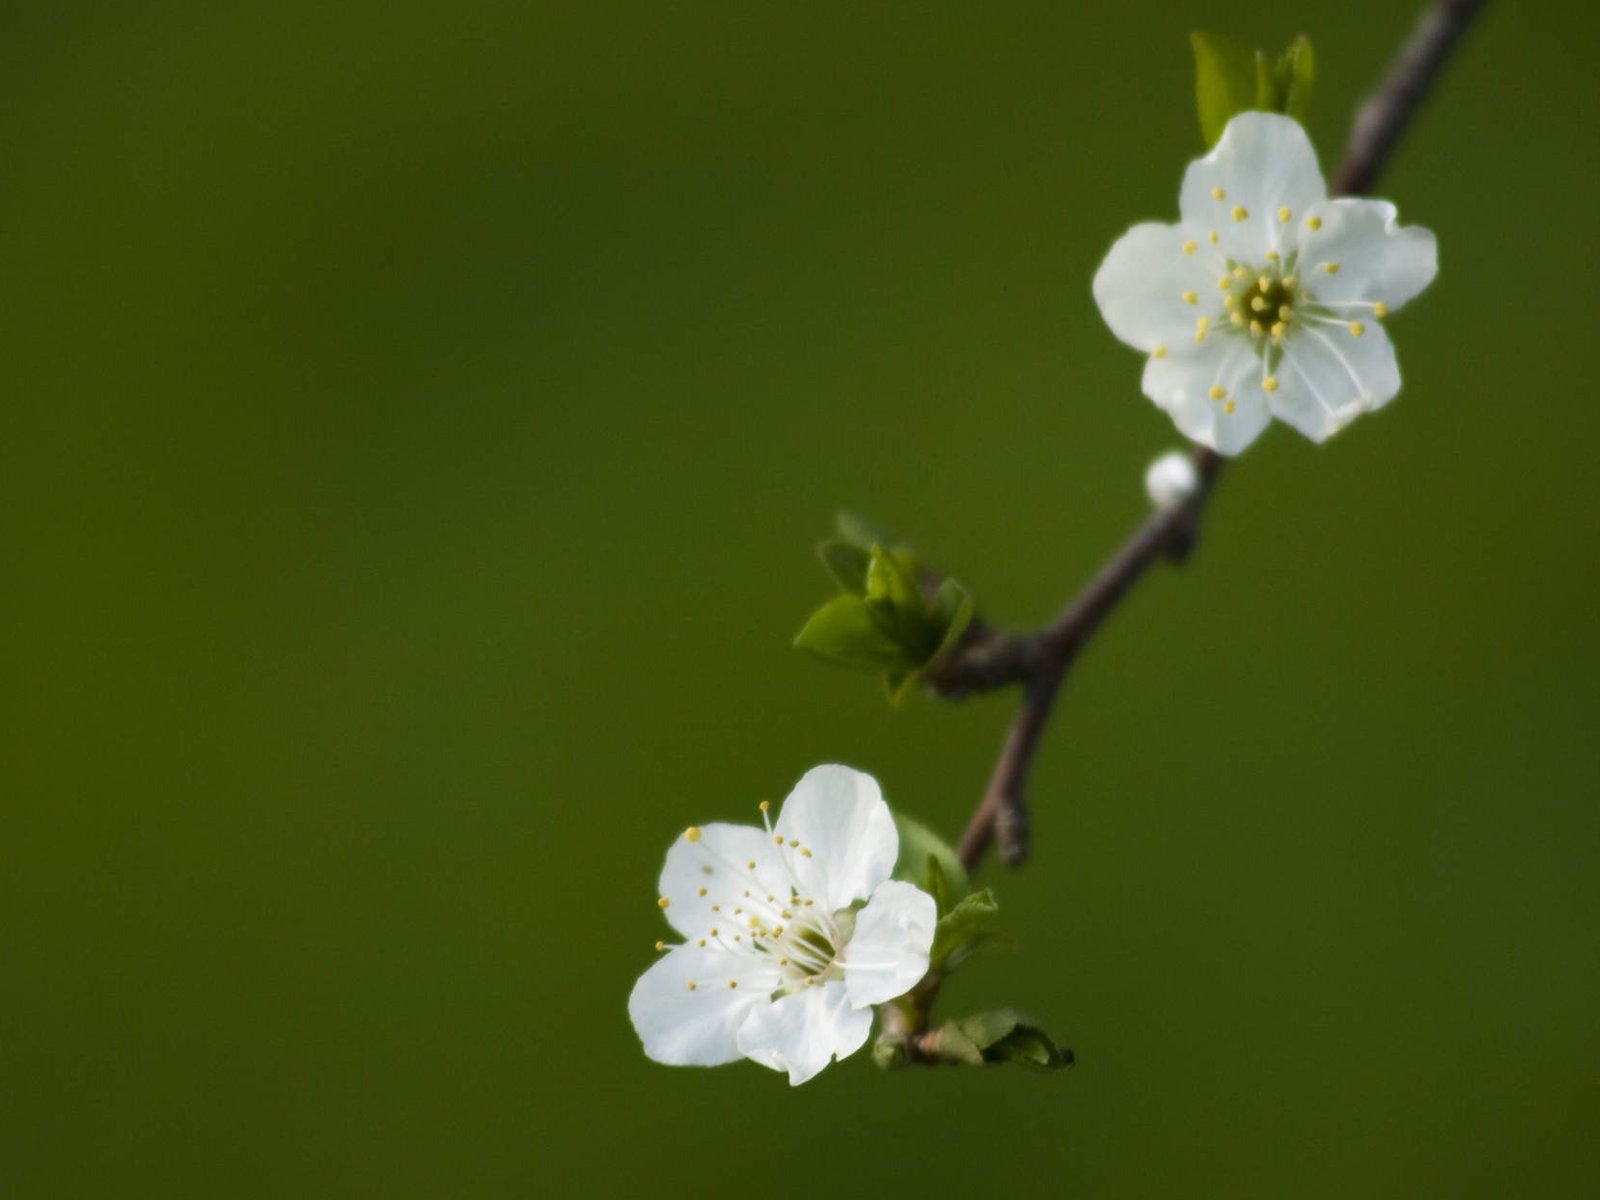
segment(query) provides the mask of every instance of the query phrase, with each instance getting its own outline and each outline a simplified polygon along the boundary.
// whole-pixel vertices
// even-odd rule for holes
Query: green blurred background
[[[1226,478],[1192,566],[1157,571],[1080,664],[1036,772],[1036,856],[1022,873],[989,872],[1022,948],[948,988],[947,1012],[1011,1001],[1035,1010],[1079,1055],[1072,1073],[874,1072],[863,1055],[797,1091],[757,1066],[672,1071],[643,1059],[623,1006],[661,931],[654,882],[666,844],[687,822],[746,818],[819,760],[873,770],[893,801],[953,835],[976,800],[1014,698],[888,710],[875,682],[806,660],[787,641],[829,587],[810,550],[843,505],[903,528],[1002,624],[1040,623],[1142,515],[1142,468],[1177,437],[1137,389],[1139,361],[1104,330],[1088,293],[1093,267],[1125,225],[1174,215],[1181,167],[1199,151],[1186,33],[1196,23],[1268,47],[1309,32],[1321,67],[1312,131],[1331,170],[1354,106],[1415,18],[1415,5],[869,4],[208,3],[7,6],[0,43],[5,400],[0,405],[1,656],[13,696],[0,738],[0,1169],[7,1195],[990,1194],[1305,1196],[1575,1196],[1600,1172],[1600,635],[1596,623],[1596,97],[1588,6],[1494,4],[1387,173],[1381,192],[1440,235],[1443,273],[1393,325],[1408,385],[1397,404],[1320,449],[1276,429]]]

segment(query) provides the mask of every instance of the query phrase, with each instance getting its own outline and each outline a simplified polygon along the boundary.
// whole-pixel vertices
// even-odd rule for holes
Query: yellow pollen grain
[[[1382,301],[1374,303],[1373,308],[1374,316],[1380,320],[1387,317],[1389,311],[1388,306]]]
[[[698,827],[691,826],[686,830],[684,835],[686,840],[692,843],[700,841],[702,836],[701,831]]]
[[[1353,336],[1358,337],[1362,336],[1365,332],[1365,327],[1360,321],[1352,321],[1349,325],[1349,331]]]
[[[1226,390],[1220,385],[1214,383],[1209,390],[1209,395],[1212,400],[1223,400],[1226,396]]]
[[[1268,376],[1262,382],[1263,389],[1268,392],[1274,392],[1278,390],[1279,384],[1278,380],[1273,376]]]
[[[1231,216],[1234,222],[1239,223],[1245,221],[1249,215],[1248,211],[1244,206],[1236,205],[1231,209]]]
[[[1203,343],[1210,324],[1209,317],[1202,316],[1197,319],[1196,326],[1195,343]]]
[[[1188,304],[1193,305],[1198,303],[1198,296],[1196,292],[1192,290],[1188,290],[1182,293],[1183,300]]]
[[[1157,345],[1152,352],[1152,357],[1158,359],[1164,358],[1167,353],[1167,348],[1163,345]]]
[[[1280,223],[1286,224],[1291,220],[1292,214],[1290,209],[1286,206],[1282,206],[1277,211],[1277,215]]]
[[[1224,405],[1224,411],[1226,415],[1231,415],[1235,412],[1237,407],[1236,402],[1230,399]]]
[[[1183,252],[1186,256],[1193,255],[1197,249],[1197,243],[1193,240],[1188,240],[1182,245]]]
[[[1321,268],[1330,276],[1338,273],[1341,268],[1339,262],[1326,262],[1321,264]]]
[[[1214,199],[1218,201],[1224,201],[1226,198],[1226,192],[1220,187],[1212,187],[1211,194]]]
[[[663,897],[658,899],[658,907],[664,910],[668,908],[671,902],[669,898]]]

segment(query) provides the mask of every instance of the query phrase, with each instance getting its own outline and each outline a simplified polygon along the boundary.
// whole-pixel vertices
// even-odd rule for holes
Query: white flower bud
[[[1157,458],[1148,468],[1145,478],[1146,490],[1153,505],[1159,509],[1167,509],[1183,503],[1195,493],[1199,482],[1196,470],[1189,456],[1182,452],[1174,451]]]

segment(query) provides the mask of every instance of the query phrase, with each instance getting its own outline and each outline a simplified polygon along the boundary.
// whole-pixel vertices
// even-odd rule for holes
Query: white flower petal
[[[1381,324],[1367,324],[1364,335],[1356,338],[1342,328],[1312,326],[1296,331],[1276,372],[1281,387],[1269,400],[1274,415],[1319,442],[1343,428],[1358,415],[1386,404],[1400,389],[1400,377],[1394,350]]]
[[[669,902],[663,913],[673,928],[686,936],[703,936],[718,919],[711,906],[721,905],[725,913],[740,905],[747,890],[762,898],[768,895],[789,896],[789,878],[773,840],[759,828],[720,823],[708,825],[681,835],[669,850],[660,879],[660,896]]]
[[[1390,310],[1396,310],[1427,287],[1437,273],[1437,244],[1433,232],[1420,226],[1400,227],[1395,206],[1382,200],[1336,199],[1316,206],[1307,214],[1320,225],[1316,230],[1304,229],[1301,236],[1301,280],[1316,303],[1347,301],[1383,302]],[[1330,275],[1320,264],[1338,263],[1337,273]]]
[[[845,984],[851,1004],[860,1007],[882,1003],[904,994],[926,974],[938,916],[934,898],[910,883],[889,880],[878,887],[865,907],[858,913],[853,934],[840,960],[845,970]]]
[[[784,851],[803,894],[832,910],[844,909],[854,901],[867,898],[892,872],[898,853],[898,834],[891,815],[874,778],[845,766],[829,765],[813,768],[800,780],[785,801],[773,832],[799,845]]]
[[[1278,251],[1286,256],[1296,245],[1296,232],[1308,208],[1326,199],[1326,188],[1314,150],[1303,128],[1290,117],[1262,112],[1244,112],[1232,119],[1212,152],[1189,165],[1180,194],[1180,212],[1185,226],[1218,231],[1220,248],[1232,258],[1259,265],[1267,251]],[[1288,209],[1288,221],[1280,220],[1280,209]]]
[[[777,1070],[787,1070],[792,1085],[803,1083],[817,1074],[833,1059],[846,1057],[861,1047],[870,1033],[872,1014],[870,1008],[852,1008],[843,981],[835,981],[819,986],[803,988],[749,1013],[737,1035],[738,1049],[752,1060]]]
[[[1229,456],[1240,452],[1259,435],[1271,419],[1260,384],[1260,362],[1253,347],[1242,335],[1222,334],[1148,361],[1143,378],[1143,391],[1173,418],[1179,429],[1189,438]],[[1214,400],[1211,394],[1212,387],[1221,387],[1226,395]]]
[[[1197,316],[1209,313],[1214,321],[1221,310],[1221,295],[1215,284],[1227,268],[1215,248],[1191,235],[1182,226],[1144,223],[1134,226],[1115,242],[1095,274],[1091,290],[1103,316],[1113,333],[1126,344],[1147,352],[1193,337]]]
[[[737,1042],[738,1031],[755,1008],[769,1006],[771,991],[778,986],[778,972],[755,961],[723,951],[686,946],[670,950],[638,980],[629,997],[628,1012],[648,1057],[663,1064],[709,1066],[734,1061],[743,1055]],[[729,980],[737,980],[739,987],[729,988]]]

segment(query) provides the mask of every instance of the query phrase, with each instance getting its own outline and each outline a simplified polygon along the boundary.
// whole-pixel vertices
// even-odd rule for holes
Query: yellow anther
[[[1365,327],[1360,321],[1351,321],[1348,327],[1351,334],[1356,337],[1362,336],[1365,331]]]
[[[809,848],[801,847],[799,852],[806,858],[812,858],[813,856],[812,852]]]
[[[736,989],[738,985],[737,980],[729,980],[728,985],[730,989]]]
[[[757,864],[755,860],[747,860],[747,869],[753,870],[756,868]]]
[[[780,958],[778,965],[781,967],[785,967],[791,964],[789,958]]]
[[[697,990],[697,983],[693,981],[689,981],[687,984],[687,990],[692,991]]]
[[[702,886],[697,889],[697,892],[699,896],[703,897],[707,895],[707,888]]]
[[[1193,305],[1198,303],[1198,296],[1196,292],[1192,290],[1188,290],[1182,293],[1183,300],[1188,304]]]
[[[1277,215],[1280,223],[1286,224],[1291,220],[1292,214],[1290,209],[1286,206],[1281,206],[1277,211]]]
[[[1323,223],[1321,218],[1313,215],[1307,218],[1306,223],[1307,227],[1312,231],[1316,231],[1321,228]]]
[[[1212,400],[1223,400],[1226,396],[1226,390],[1220,384],[1213,384],[1209,390],[1209,395]]]
[[[794,848],[798,848],[800,844],[797,839],[791,839],[789,842],[790,847]]]
[[[704,948],[707,944],[707,939],[702,938],[697,941],[698,946]]]
[[[684,836],[686,840],[692,843],[700,841],[702,836],[700,828],[692,826],[685,831]]]
[[[1249,329],[1251,337],[1259,337],[1263,335],[1264,331],[1263,327],[1259,321],[1251,320]]]
[[[1227,291],[1231,289],[1233,281],[1230,275],[1225,275],[1218,280],[1218,289],[1222,291]]]
[[[1297,283],[1297,277],[1293,276],[1287,276],[1282,281],[1282,286],[1286,289],[1291,289],[1295,287]]]
[[[1243,328],[1246,324],[1246,320],[1243,314],[1236,311],[1230,313],[1230,322],[1237,327]]]
[[[1193,240],[1187,240],[1183,245],[1182,249],[1185,255],[1193,255],[1197,249],[1197,243]]]
[[[1249,215],[1248,211],[1244,206],[1236,205],[1231,209],[1231,216],[1234,222],[1239,223],[1247,219]]]
[[[714,926],[710,931],[710,937],[716,937],[720,936],[720,930]]]
[[[1265,256],[1266,260],[1270,262],[1275,262],[1279,261],[1281,256],[1278,251],[1272,250],[1274,251],[1268,251]]]
[[[1232,415],[1236,410],[1237,406],[1235,401],[1230,399],[1223,405],[1225,414]]]
[[[1167,353],[1167,349],[1165,345],[1159,345],[1154,348],[1151,356],[1156,359],[1160,359],[1165,357]]]
[[[1274,392],[1278,390],[1279,384],[1278,380],[1273,376],[1267,376],[1262,382],[1263,389],[1268,392]]]
[[[736,907],[733,911],[733,915],[742,915],[744,911],[742,907]]]
[[[751,898],[752,894],[748,889],[743,892],[743,898]]]
[[[785,926],[779,925],[772,930],[772,936],[776,938],[782,936]]]
[[[1388,306],[1382,301],[1374,303],[1373,308],[1374,316],[1380,320],[1387,317],[1389,311]]]
[[[760,811],[765,812],[769,811],[770,807],[770,801],[763,800],[759,802],[758,807]]]
[[[813,906],[814,900],[809,898],[804,900],[804,906],[809,907]]]
[[[666,944],[662,941],[659,940],[655,942],[655,950],[659,952],[666,950]]]
[[[1279,308],[1278,313],[1279,319],[1284,322],[1288,321],[1292,318],[1293,314],[1292,308],[1288,305],[1284,305]]]
[[[784,838],[780,835],[776,835],[774,839],[775,844],[781,846],[784,842]]]
[[[1238,265],[1233,268],[1232,274],[1235,279],[1241,281],[1245,280],[1249,275],[1248,269],[1242,265]]]
[[[1271,282],[1264,274],[1257,279],[1258,288],[1263,295],[1267,294],[1270,290]]]
[[[792,919],[793,915],[788,909],[784,909],[780,914],[783,919],[788,920]]]
[[[1238,301],[1234,295],[1230,294],[1225,296],[1223,301],[1225,309],[1231,311],[1237,307]]]
[[[1330,276],[1338,273],[1341,268],[1339,262],[1327,262],[1320,264],[1321,268]]]
[[[1211,194],[1214,199],[1218,201],[1222,201],[1226,199],[1226,194],[1223,188],[1214,186],[1211,190]]]
[[[710,907],[712,912],[720,912],[721,908],[720,904],[714,904]]]
[[[1218,243],[1219,237],[1217,231],[1213,230],[1208,232],[1208,239],[1209,243],[1214,245]]]
[[[669,898],[665,897],[661,897],[658,901],[658,907],[664,910],[668,908],[671,902]]]
[[[1209,328],[1209,318],[1206,316],[1200,316],[1196,321],[1195,343],[1203,343]]]
[[[1280,321],[1272,326],[1270,332],[1274,341],[1281,344],[1286,330],[1286,324]]]
[[[1265,310],[1267,306],[1266,300],[1261,296],[1256,296],[1251,299],[1250,306],[1252,310],[1259,313]]]

